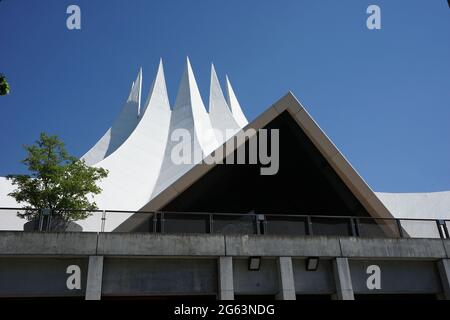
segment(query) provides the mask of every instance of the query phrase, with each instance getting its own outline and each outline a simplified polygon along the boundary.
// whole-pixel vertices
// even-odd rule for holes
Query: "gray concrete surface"
[[[294,276],[292,262],[292,257],[278,257],[277,261],[279,282],[279,291],[276,298],[280,300],[296,300],[296,294]]]
[[[100,233],[98,240],[98,249],[97,251],[99,255],[134,255],[171,256],[205,256],[209,255],[216,256],[225,256],[224,236],[219,235],[197,234],[176,234],[178,235],[164,234],[134,233]]]
[[[449,240],[431,239],[373,239],[341,237],[250,236],[240,235],[112,233],[99,234],[91,233],[50,233],[0,232],[0,296],[82,296],[88,299],[99,299],[103,296],[192,295],[215,295],[220,299],[230,299],[244,295],[265,295],[285,299],[295,299],[297,295],[308,295],[312,294],[333,295],[340,299],[354,299],[354,294],[431,294],[450,299],[450,261],[445,249],[449,247]],[[381,268],[381,289],[373,290],[367,287],[368,274],[366,268],[375,263]],[[81,288],[73,290],[67,287],[66,282],[71,276],[66,270],[71,265],[80,266]],[[321,257],[317,271],[306,271],[305,258],[313,256]],[[261,269],[256,271],[248,271],[248,259],[253,256],[261,256]]]
[[[444,298],[447,300],[450,300],[450,259],[443,259],[438,262],[438,268],[440,276],[443,289]]]
[[[376,260],[372,259],[368,260],[358,260],[349,260],[349,262],[354,294],[437,294],[443,291],[436,261],[422,260]],[[371,268],[375,266],[379,272],[376,276],[379,280],[378,285],[374,286],[374,270]]]
[[[443,240],[443,244],[446,252],[446,257],[449,258],[450,258],[450,240]]]
[[[161,234],[139,233],[81,233],[0,232],[0,255],[43,255],[84,256],[98,255],[107,256],[226,256],[243,257],[252,256],[275,257],[283,256],[290,257],[308,257],[312,256],[325,257],[373,258],[438,259],[450,258],[450,240],[432,239],[393,239],[315,236],[311,237],[293,236],[197,234]]]
[[[384,239],[358,238],[348,237],[348,238],[339,238],[341,249],[341,255],[347,257],[379,257],[402,258],[445,258],[447,256],[442,239]]]
[[[87,280],[86,289],[86,293],[85,300],[100,300],[101,298],[102,287],[103,271],[103,266],[104,256],[90,256],[89,258]]]
[[[330,237],[304,237],[282,236],[276,236],[266,235],[262,236],[250,235],[228,235],[225,237],[226,247],[226,254],[233,256],[313,256],[332,257],[341,255],[338,238]]]
[[[105,257],[103,274],[102,293],[103,296],[144,296],[167,295],[216,295],[218,290],[217,263],[216,259],[210,258],[208,259],[195,257],[185,258],[159,258],[125,257],[118,258],[110,257]]]
[[[348,260],[347,258],[336,258],[333,262],[333,268],[336,286],[336,298],[339,300],[354,300],[354,296],[352,283],[350,270]]]
[[[219,257],[218,262],[218,275],[219,283],[218,298],[221,300],[234,300],[234,296],[233,273],[233,262],[232,257]]]
[[[292,260],[294,275],[296,294],[323,294],[330,295],[334,293],[336,288],[334,279],[331,259],[320,259],[317,270],[313,271],[308,271],[306,268],[306,259],[298,258]]]
[[[97,244],[97,233],[84,233],[80,232],[60,233],[32,232],[10,231],[0,232],[0,255],[95,255]]]
[[[261,295],[261,294],[275,297],[279,292],[280,287],[279,282],[277,262],[275,258],[262,258],[261,260],[260,269],[256,271],[248,269],[248,258],[239,257],[241,258],[233,258],[233,276],[235,295]]]

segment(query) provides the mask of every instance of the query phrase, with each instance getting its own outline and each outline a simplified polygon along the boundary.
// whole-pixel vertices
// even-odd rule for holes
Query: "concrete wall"
[[[248,259],[242,259],[233,259],[234,290],[236,295],[255,295],[259,294],[266,295],[276,295],[279,290],[279,285],[277,277],[278,276],[277,271],[276,260],[272,258],[262,259],[259,271],[252,271],[248,270]]]
[[[432,261],[418,261],[414,260],[410,261],[354,260],[350,262],[350,268],[352,276],[352,284],[355,294],[376,294],[380,293],[397,294],[409,293],[418,294],[431,294],[440,293],[443,291],[436,263]],[[372,273],[370,267],[374,265],[380,267],[380,289],[375,288],[369,289],[367,285],[367,280]]]
[[[212,259],[141,259],[143,258],[121,259],[107,258],[104,263],[102,291],[103,295],[117,295],[122,296],[139,295],[143,296],[150,295],[163,295],[210,294],[215,295],[217,291],[217,274],[216,261]]]
[[[333,294],[336,290],[332,267],[332,261],[328,259],[320,260],[317,271],[308,271],[306,268],[306,259],[293,259],[293,264],[295,287],[297,294]]]
[[[46,297],[65,296],[84,297],[85,293],[87,273],[87,258],[71,258],[41,257],[37,258],[19,257],[2,257],[0,260],[0,297]],[[67,281],[72,282],[70,278],[74,271],[69,266],[78,266],[80,269],[80,287],[67,287]]]
[[[293,299],[296,295],[331,295],[343,299],[353,299],[354,294],[435,294],[450,299],[449,290],[450,240],[430,239],[369,239],[341,237],[237,236],[197,234],[182,235],[111,233],[106,234],[86,233],[46,233],[0,232],[0,297],[29,296],[70,296],[97,299],[103,296],[196,295],[213,295],[225,299],[231,299],[236,295],[269,295],[282,299]],[[70,289],[66,283],[71,275],[66,268],[71,265],[80,267],[80,288]],[[367,269],[376,264],[380,269],[381,288],[369,288],[367,284],[372,275]],[[317,271],[307,271],[305,261],[306,257],[320,257]],[[257,271],[248,270],[248,257],[261,257],[261,268]]]

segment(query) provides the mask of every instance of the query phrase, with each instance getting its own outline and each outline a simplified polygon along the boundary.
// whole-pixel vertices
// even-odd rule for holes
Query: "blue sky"
[[[313,1],[199,0],[193,1],[85,0],[1,0],[0,5],[0,72],[6,74],[12,89],[10,96],[0,97],[0,175],[26,171],[19,162],[25,155],[21,145],[32,143],[42,131],[61,136],[72,154],[80,156],[102,136],[119,112],[139,68],[143,66],[145,99],[156,70],[159,57],[163,57],[170,99],[174,102],[186,55],[190,57],[205,104],[208,100],[210,63],[214,62],[222,82],[228,73],[246,115],[253,119],[288,91],[292,91],[324,130],[374,190],[406,192],[450,190],[450,9],[445,0],[421,1],[383,1],[375,0]],[[80,5],[82,15],[81,30],[71,31],[66,28],[66,7],[71,4]],[[382,30],[366,29],[366,8],[371,4],[380,5]]]

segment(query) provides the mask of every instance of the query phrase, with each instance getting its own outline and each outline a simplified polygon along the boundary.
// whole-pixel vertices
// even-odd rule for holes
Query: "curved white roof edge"
[[[248,121],[244,114],[238,101],[235,94],[230,82],[228,76],[226,76],[226,86],[227,98],[227,102],[232,112],[233,116],[240,127],[243,128],[248,124]]]
[[[222,90],[213,64],[211,64],[210,98],[209,99],[209,114],[213,128],[216,130],[216,136],[219,144],[223,143],[233,136],[237,132],[241,129],[241,128],[234,117],[230,108],[225,98]]]
[[[440,191],[438,192],[406,193],[395,193],[375,192],[377,196],[393,214],[397,218],[412,218],[443,219],[450,219],[450,191]]]
[[[379,192],[375,194],[385,205],[395,218],[412,219],[439,219],[450,220],[450,191],[444,191],[442,192],[408,193],[385,193]],[[422,221],[412,220],[402,220],[401,224],[403,228],[407,233],[416,237],[439,238],[439,232],[435,222],[430,222],[426,223]],[[450,226],[449,221],[446,226]]]
[[[136,127],[139,121],[139,117],[141,100],[142,78],[142,69],[140,69],[135,81],[133,81],[130,93],[120,113],[114,123],[93,147],[84,155],[80,158],[85,160],[86,164],[93,165],[104,159],[115,151],[122,145]]]
[[[156,77],[151,88],[148,101],[138,125],[128,138],[113,154],[94,165],[109,170],[108,177],[99,184],[103,191],[94,198],[99,208],[119,210],[134,210],[150,199],[162,162],[167,140],[171,114],[162,61],[160,61]]]

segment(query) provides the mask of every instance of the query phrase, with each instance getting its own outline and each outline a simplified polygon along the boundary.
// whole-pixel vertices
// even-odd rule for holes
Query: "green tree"
[[[10,88],[5,76],[2,74],[0,74],[0,95],[5,95],[9,94],[10,90]]]
[[[34,209],[50,209],[53,215],[58,215],[66,220],[80,220],[90,216],[89,211],[97,209],[96,203],[89,199],[92,195],[99,194],[102,190],[97,186],[97,182],[108,175],[108,171],[102,168],[96,168],[87,166],[84,161],[69,155],[65,149],[64,143],[56,136],[51,136],[41,133],[39,138],[34,145],[24,147],[27,152],[27,157],[21,162],[28,167],[30,175],[9,175],[8,177],[17,188],[9,194],[19,203],[24,203],[23,213],[18,213],[19,217],[31,220],[37,217],[39,212]]]

